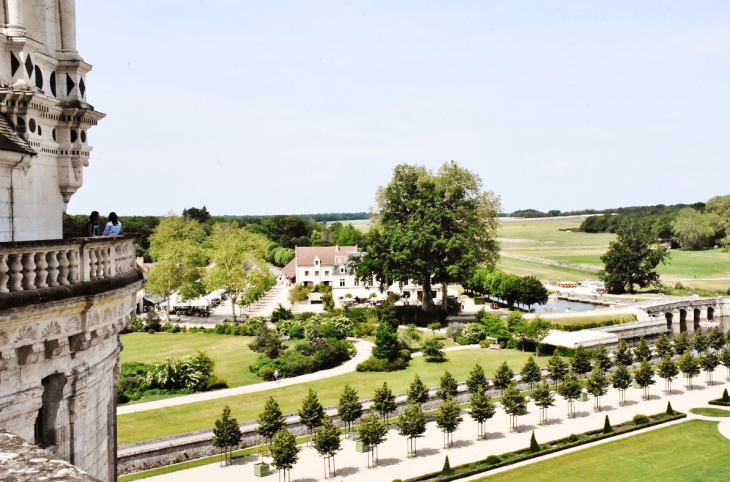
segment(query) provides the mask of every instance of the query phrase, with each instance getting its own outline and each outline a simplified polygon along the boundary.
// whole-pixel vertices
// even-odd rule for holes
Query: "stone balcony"
[[[5,243],[0,243],[0,309],[10,308],[80,296],[96,294],[123,286],[140,278],[136,268],[135,235],[116,236]]]

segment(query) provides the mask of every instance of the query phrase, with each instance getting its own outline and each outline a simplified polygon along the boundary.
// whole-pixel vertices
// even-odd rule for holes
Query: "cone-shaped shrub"
[[[672,416],[675,414],[672,407],[670,402],[668,402],[666,411],[666,415]]]
[[[445,458],[445,460],[444,465],[442,470],[442,474],[446,475],[450,475],[452,472],[452,468],[451,470],[448,454]]]
[[[533,430],[530,443],[530,447],[529,451],[532,453],[536,453],[540,451],[541,450],[539,445],[536,440],[535,435]]]
[[[613,429],[611,425],[607,414],[605,417],[603,432],[605,434],[612,433],[613,431]]]
[[[727,389],[725,389],[721,400],[723,402],[730,402],[730,396]]]

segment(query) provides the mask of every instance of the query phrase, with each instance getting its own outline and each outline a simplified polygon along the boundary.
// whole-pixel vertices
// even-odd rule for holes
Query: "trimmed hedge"
[[[489,471],[493,469],[503,467],[534,458],[612,437],[687,417],[684,413],[675,412],[675,416],[668,416],[663,412],[651,416],[661,418],[642,425],[631,426],[632,422],[626,422],[621,425],[629,428],[614,427],[615,432],[603,434],[603,429],[589,431],[582,434],[589,437],[574,441],[577,436],[573,434],[568,437],[552,441],[545,444],[553,446],[535,453],[529,453],[529,448],[510,452],[497,456],[491,455],[487,459],[452,467],[452,471],[457,471],[461,468],[472,466],[477,467],[453,475],[443,476],[442,472],[435,472],[404,480],[404,482],[419,482],[433,480],[441,482],[451,481]],[[552,445],[569,442],[559,446]],[[514,456],[516,453],[521,455]]]
[[[722,399],[713,399],[715,400],[710,400],[708,403],[711,405],[723,406],[730,407],[730,402],[723,402]]]

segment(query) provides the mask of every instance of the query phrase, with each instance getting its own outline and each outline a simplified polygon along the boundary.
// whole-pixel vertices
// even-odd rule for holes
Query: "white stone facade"
[[[35,151],[35,155],[4,152],[0,157],[0,241],[21,241],[41,239],[58,239],[62,237],[62,215],[70,198],[83,183],[83,167],[88,165],[91,148],[88,143],[88,130],[105,116],[87,103],[86,76],[92,67],[83,61],[76,50],[75,0],[0,0],[0,21],[4,35],[0,40],[0,111],[19,135]]]
[[[89,161],[88,129],[105,116],[87,103],[86,75],[91,69],[76,52],[74,0],[0,0],[0,106],[0,428],[34,443],[105,482],[116,481],[116,391],[119,373],[120,332],[136,312],[136,294],[144,285],[142,273],[136,268],[134,235],[62,239],[62,214],[70,198],[83,183],[83,168]]]

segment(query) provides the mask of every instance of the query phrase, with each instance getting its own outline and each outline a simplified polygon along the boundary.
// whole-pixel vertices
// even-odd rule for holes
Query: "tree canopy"
[[[468,279],[475,266],[482,264],[495,266],[498,256],[499,247],[496,237],[498,226],[498,216],[501,209],[499,198],[493,193],[483,191],[481,178],[453,162],[443,164],[436,174],[423,166],[402,164],[395,167],[391,181],[376,191],[376,225],[366,234],[367,254],[358,260],[356,267],[357,277],[364,283],[378,282],[382,288],[389,286],[394,282],[404,282],[412,279],[423,286],[423,311],[434,311],[431,289],[432,284],[462,282]]]
[[[618,294],[635,291],[635,287],[644,288],[659,281],[659,275],[655,270],[659,263],[666,263],[671,257],[665,246],[654,246],[655,237],[649,228],[633,218],[628,218],[617,231],[617,239],[611,242],[608,251],[600,257],[605,266],[599,276],[605,283],[607,290],[611,293]]]

